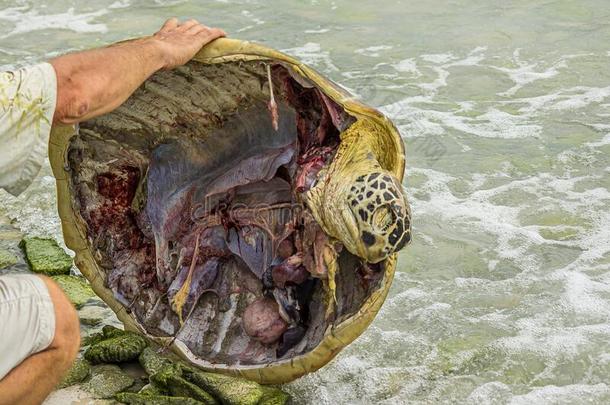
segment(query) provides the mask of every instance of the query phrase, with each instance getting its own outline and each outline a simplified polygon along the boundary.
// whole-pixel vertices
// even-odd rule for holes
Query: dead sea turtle
[[[395,126],[379,112],[364,105],[300,61],[260,45],[221,38],[200,51],[185,67],[153,75],[118,110],[75,127],[54,127],[50,145],[51,162],[57,182],[59,210],[66,244],[77,253],[75,262],[100,297],[114,310],[126,327],[170,348],[199,368],[242,376],[263,383],[287,382],[324,365],[368,327],[386,297],[395,269],[396,253],[410,241],[410,211],[401,186],[404,168],[404,147]]]

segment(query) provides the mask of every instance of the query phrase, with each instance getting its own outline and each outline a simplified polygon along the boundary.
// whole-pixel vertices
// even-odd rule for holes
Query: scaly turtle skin
[[[58,206],[66,245],[76,253],[75,262],[94,290],[113,310],[128,330],[136,331],[159,344],[168,346],[192,365],[202,369],[248,378],[267,385],[288,382],[323,366],[365,330],[379,310],[389,290],[396,265],[396,252],[410,241],[410,212],[401,185],[405,166],[404,147],[398,131],[389,120],[296,59],[260,45],[229,39],[219,39],[204,48],[183,68],[154,75],[116,112],[82,124],[77,134],[74,127],[54,126],[49,147],[50,162],[57,182]],[[289,325],[278,343],[262,343],[244,333],[241,320],[248,306],[263,296],[277,301],[282,318]],[[227,185],[246,206],[234,207],[229,222],[223,210],[208,212],[197,197],[206,196],[211,187]],[[256,178],[263,187],[240,194],[236,184],[261,166],[247,163],[263,156],[270,167],[271,181],[261,171]],[[261,255],[247,243],[263,240],[272,247],[268,271],[256,261]],[[290,220],[277,222],[286,207],[298,208]],[[265,208],[252,210],[261,201]]]
[[[400,250],[411,240],[411,213],[400,183],[392,173],[382,168],[376,156],[385,152],[374,148],[363,148],[362,143],[374,129],[368,121],[358,121],[341,134],[341,142],[334,159],[327,169],[321,172],[315,186],[308,192],[307,203],[313,214],[326,232],[341,242],[352,253],[371,263],[378,263]]]
[[[411,215],[409,206],[399,181],[388,171],[382,168],[377,157],[385,151],[375,149],[374,143],[364,149],[362,144],[374,130],[368,121],[358,121],[341,134],[341,142],[332,163],[319,173],[317,181],[306,197],[308,207],[325,232],[340,242],[352,253],[370,263],[378,263],[400,250],[411,240]],[[328,272],[328,307],[327,314],[331,313],[334,308],[336,284],[334,279],[338,270],[336,245],[332,240],[326,245],[324,259]]]

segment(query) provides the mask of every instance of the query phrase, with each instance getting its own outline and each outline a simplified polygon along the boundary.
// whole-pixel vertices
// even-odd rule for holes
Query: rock
[[[84,278],[70,275],[57,275],[51,277],[62,289],[68,298],[76,308],[80,308],[91,298],[96,296],[93,290]]]
[[[103,322],[107,315],[107,309],[99,306],[93,305],[89,305],[81,308],[78,312],[78,314],[81,324],[87,326],[97,326]]]
[[[102,333],[105,339],[111,338],[119,336],[126,334],[131,333],[113,326],[111,325],[105,325],[102,329]]]
[[[139,363],[140,363],[148,375],[152,375],[157,373],[167,366],[173,364],[170,360],[158,354],[155,349],[147,346],[142,352],[138,358]]]
[[[149,344],[142,336],[132,332],[121,331],[117,336],[108,338],[97,343],[92,344],[86,351],[84,357],[93,364],[104,363],[116,363],[130,361],[138,358],[143,349]],[[114,328],[117,330],[111,333],[116,334],[121,330]],[[104,337],[108,336],[104,331]]]
[[[0,269],[3,269],[18,263],[19,259],[17,256],[10,251],[6,249],[0,248]]]
[[[96,326],[100,324],[103,320],[102,318],[94,317],[81,316],[79,315],[80,322],[82,325],[89,326]]]
[[[233,377],[212,373],[199,371],[191,368],[184,368],[183,375],[185,379],[210,393],[220,400],[224,405],[253,405],[258,404],[264,393],[262,386],[254,382],[245,379]]]
[[[158,395],[156,396],[162,395],[166,395],[167,393],[165,391],[153,384],[150,383],[146,385],[137,393],[141,394],[150,395]]]
[[[115,327],[111,325],[104,325],[101,332],[93,333],[90,334],[84,338],[81,343],[81,346],[91,346],[98,343],[113,337],[120,336],[129,333],[121,329]]]
[[[169,391],[173,396],[177,396],[193,398],[207,405],[215,405],[220,404],[214,397],[196,385],[189,382],[182,377],[182,367],[178,364],[174,364],[164,367],[162,370],[155,374],[150,376],[150,381],[159,386]]]
[[[193,398],[207,405],[216,405],[220,403],[211,395],[196,385],[189,382],[183,378],[178,376],[171,376],[167,379],[169,392],[174,396],[180,396]]]
[[[118,393],[115,397],[116,400],[122,403],[133,405],[203,405],[204,403],[191,398],[183,397],[173,397],[157,395],[152,395],[128,393]]]
[[[127,389],[134,384],[134,379],[122,371],[121,368],[115,365],[101,365],[92,367],[92,378],[83,386],[86,390],[93,394],[94,397],[103,399],[108,398],[112,398],[117,393]]]
[[[83,381],[89,376],[91,369],[90,364],[85,360],[81,359],[77,359],[57,387],[59,389],[67,387]]]
[[[116,401],[104,399],[95,399],[91,393],[87,391],[80,385],[75,385],[52,392],[43,403],[43,405],[58,405],[75,404],[98,405],[116,405]]]
[[[262,397],[259,402],[259,405],[284,405],[290,400],[290,395],[278,388],[270,387],[262,387],[264,392]]]
[[[132,386],[125,390],[125,392],[135,393],[139,393],[145,386],[149,385],[148,382],[148,378],[146,377],[134,377],[134,383]],[[123,367],[122,370],[127,372],[127,374],[131,374],[128,372]]]
[[[21,241],[20,245],[24,252],[26,260],[30,268],[34,272],[39,273],[51,276],[51,275],[68,274],[72,265],[72,259],[57,243],[54,239],[46,239],[35,237],[30,238],[25,238]]]
[[[182,377],[182,369],[180,365],[173,363],[169,365],[164,367],[156,373],[150,376],[150,381],[156,385],[161,387],[165,389],[169,383],[169,378],[173,376],[177,376]]]
[[[0,211],[0,241],[16,242],[18,243],[24,237],[20,230],[13,226],[10,219],[4,214]]]
[[[103,333],[99,332],[98,333],[94,333],[88,336],[84,337],[81,341],[81,347],[84,347],[93,345],[102,341],[106,339],[103,334]]]
[[[158,354],[156,349],[148,346],[144,338],[134,333],[107,325],[102,328],[102,332],[89,336],[82,344],[92,344],[85,353],[85,358],[93,362],[128,361],[133,359],[133,353],[137,351],[138,363],[128,363],[137,367],[141,371],[139,364],[149,376],[150,383],[141,388],[143,381],[136,385],[134,378],[121,371],[130,381],[129,387],[123,387],[115,397],[117,401],[129,404],[171,404],[240,405],[284,405],[290,399],[289,395],[277,388],[262,386],[249,380],[201,371],[178,362],[174,362],[165,356]],[[111,366],[93,366],[97,367],[113,367]],[[96,396],[101,399],[99,391]],[[96,379],[92,378],[88,385]]]

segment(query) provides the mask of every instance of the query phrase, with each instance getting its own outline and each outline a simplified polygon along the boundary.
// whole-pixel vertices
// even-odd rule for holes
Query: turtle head
[[[354,222],[348,227],[355,229],[350,234],[353,240],[348,245],[353,245],[356,254],[371,263],[375,263],[385,259],[390,255],[402,249],[411,239],[410,212],[409,206],[403,193],[401,184],[389,173],[382,170],[357,176],[346,194],[348,211],[342,215],[344,222]]]
[[[331,176],[328,172],[308,194],[308,200],[311,211],[325,231],[343,244],[351,253],[360,257],[370,263],[377,263],[403,248],[411,239],[411,212],[400,182],[390,173],[377,166],[374,170],[349,176],[352,180],[341,181],[342,176]]]
[[[387,167],[393,167],[382,159],[389,149],[387,145],[379,142],[384,139],[382,130],[372,121],[359,120],[341,134],[341,143],[330,165],[319,172],[316,183],[307,193],[306,201],[312,213],[325,232],[342,243],[347,250],[370,263],[378,263],[404,247],[411,239],[411,212],[400,181]]]

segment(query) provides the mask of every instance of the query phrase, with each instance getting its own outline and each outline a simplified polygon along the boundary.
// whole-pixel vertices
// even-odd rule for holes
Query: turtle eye
[[[371,224],[374,230],[378,233],[384,233],[388,230],[391,225],[395,220],[394,214],[389,205],[383,205],[375,210],[372,216],[371,220]]]
[[[373,246],[376,242],[376,239],[374,235],[367,231],[363,231],[361,236],[361,240],[364,242],[367,247]]]

